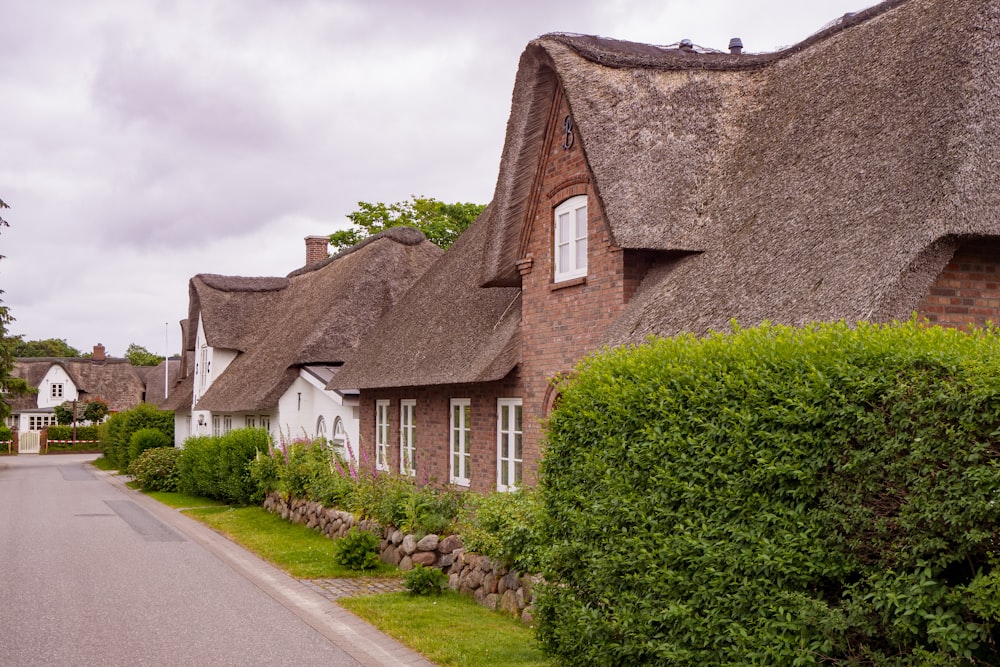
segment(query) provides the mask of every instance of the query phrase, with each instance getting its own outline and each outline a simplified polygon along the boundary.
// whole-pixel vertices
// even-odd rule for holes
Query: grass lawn
[[[390,576],[398,570],[380,562],[377,570],[362,572],[347,569],[334,561],[334,542],[318,532],[284,520],[260,507],[206,507],[188,510],[184,513],[206,524],[286,571],[292,576],[298,578],[325,578],[371,576]]]
[[[453,591],[447,591],[439,596],[414,596],[408,593],[395,593],[340,599],[339,604],[440,665],[468,667],[528,667],[557,665],[545,657],[537,646],[532,630],[519,621],[481,607],[470,598]]]

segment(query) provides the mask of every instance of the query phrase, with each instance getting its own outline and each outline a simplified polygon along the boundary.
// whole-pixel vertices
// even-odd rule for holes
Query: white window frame
[[[555,208],[553,216],[553,282],[560,282],[586,276],[588,263],[587,250],[588,242],[587,233],[589,228],[588,215],[588,199],[586,195],[579,195],[567,199]],[[580,228],[579,222],[582,222],[582,236]]]
[[[522,480],[523,456],[523,413],[522,398],[499,398],[497,404],[497,491],[513,491],[520,487]]]
[[[246,428],[257,428],[256,421],[256,415],[245,415],[245,424]]]
[[[223,415],[223,434],[228,433],[233,430],[233,426],[232,415]]]
[[[416,399],[400,399],[400,473],[404,475],[415,476],[415,429]]]
[[[450,483],[469,487],[471,472],[471,399],[450,399]]]
[[[344,461],[348,461],[349,457],[346,445],[347,443],[347,436],[343,420],[338,416],[334,418],[332,433],[330,441],[332,447]],[[324,438],[325,436],[325,425],[324,427]]]
[[[260,415],[258,420],[260,425],[259,427],[269,432],[271,427],[270,419],[270,415]]]
[[[376,400],[375,405],[375,466],[377,470],[385,471],[389,471],[389,435],[390,413],[390,400]]]
[[[50,396],[55,399],[64,397],[64,383],[52,383],[50,386]]]
[[[218,415],[212,415],[212,435],[215,437],[219,437],[222,435],[221,428],[221,417]]]

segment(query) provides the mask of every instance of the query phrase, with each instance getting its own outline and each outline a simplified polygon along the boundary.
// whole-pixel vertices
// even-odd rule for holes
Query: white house
[[[182,327],[185,343],[183,377],[165,405],[175,411],[175,436],[178,447],[190,436],[219,435],[240,427],[265,427],[277,441],[324,437],[346,453],[347,443],[358,443],[358,392],[325,388],[381,315],[396,302],[442,251],[411,228],[394,228],[378,234],[334,257],[316,261],[284,277],[239,277],[199,274],[189,281],[189,314]]]

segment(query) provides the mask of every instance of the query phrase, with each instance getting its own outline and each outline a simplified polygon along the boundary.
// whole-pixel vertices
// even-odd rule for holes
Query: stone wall
[[[418,564],[428,567],[437,567],[449,576],[449,587],[474,598],[480,605],[516,616],[529,624],[533,618],[533,588],[539,579],[531,575],[523,575],[495,563],[488,557],[466,552],[459,536],[451,535],[442,538],[433,534],[421,536],[406,534],[393,527],[384,528],[370,520],[359,520],[349,512],[326,507],[319,503],[300,499],[284,499],[277,491],[268,494],[263,503],[265,509],[287,520],[316,530],[333,539],[345,536],[354,527],[372,532],[381,537],[380,559],[405,571]]]

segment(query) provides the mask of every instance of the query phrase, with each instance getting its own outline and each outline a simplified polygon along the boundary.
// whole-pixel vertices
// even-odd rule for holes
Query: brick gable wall
[[[966,328],[971,323],[982,327],[989,321],[1000,323],[1000,240],[979,240],[965,243],[955,253],[952,259],[939,274],[921,301],[917,309],[918,316],[925,318],[931,323],[951,327]]]
[[[584,152],[585,139],[576,133],[569,148],[565,148],[564,120],[570,112],[565,100],[557,94],[543,152],[543,160],[535,184],[528,215],[528,225],[522,237],[521,256],[531,260],[529,270],[522,269],[522,374],[524,378],[524,408],[525,482],[535,482],[543,421],[552,402],[551,379],[571,370],[580,359],[597,348],[604,333],[619,315],[644,274],[647,260],[636,256],[636,266],[627,266],[625,253],[614,245]],[[553,284],[554,209],[568,198],[585,194],[588,199],[587,277]]]

